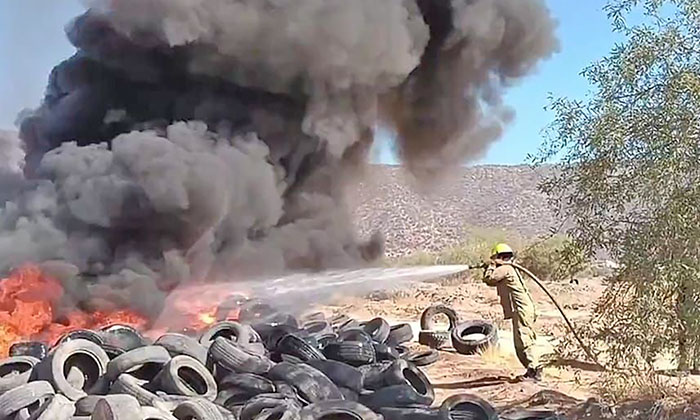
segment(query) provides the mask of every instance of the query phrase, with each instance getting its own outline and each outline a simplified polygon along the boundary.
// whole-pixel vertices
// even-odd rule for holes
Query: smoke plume
[[[366,160],[378,123],[395,131],[402,159],[417,176],[426,176],[484,153],[513,115],[501,102],[502,89],[528,73],[557,48],[552,17],[540,0],[89,0],[87,11],[67,26],[67,34],[78,53],[53,68],[42,105],[23,121],[20,132],[25,161],[15,138],[0,132],[0,170],[11,194],[1,196],[0,268],[5,269],[28,260],[71,266],[68,291],[75,303],[99,308],[104,305],[128,306],[145,313],[156,314],[165,294],[184,282],[240,279],[253,274],[288,270],[353,267],[373,262],[382,255],[381,235],[356,238],[342,193]]]

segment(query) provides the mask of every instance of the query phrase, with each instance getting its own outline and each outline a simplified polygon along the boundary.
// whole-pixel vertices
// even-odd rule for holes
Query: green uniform
[[[492,264],[485,270],[484,282],[490,286],[496,287],[503,308],[505,320],[512,319],[515,350],[518,358],[525,368],[539,368],[539,362],[534,350],[535,341],[537,337],[534,327],[537,316],[534,302],[519,272],[512,265],[500,265]]]

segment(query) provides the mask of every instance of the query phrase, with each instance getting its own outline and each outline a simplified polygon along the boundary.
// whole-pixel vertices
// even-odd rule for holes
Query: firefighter
[[[496,287],[504,313],[504,319],[512,319],[515,352],[519,360],[527,370],[523,378],[537,381],[541,380],[541,368],[534,348],[537,336],[534,327],[537,316],[534,302],[526,285],[517,269],[512,266],[504,263],[514,261],[514,253],[511,247],[506,244],[500,243],[492,249],[490,262],[485,270],[483,281],[489,286]]]

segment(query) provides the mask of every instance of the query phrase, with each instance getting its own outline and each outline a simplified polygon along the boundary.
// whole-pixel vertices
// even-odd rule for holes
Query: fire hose
[[[510,265],[528,275],[544,292],[549,298],[558,310],[567,324],[568,328],[577,340],[582,350],[584,351],[591,361],[595,363],[600,368],[605,370],[605,368],[598,360],[586,344],[582,340],[571,322],[566,315],[562,308],[551,293],[547,289],[542,282],[536,275],[526,268],[514,262],[503,262],[504,265]],[[488,264],[484,263],[477,266],[470,266],[470,269],[486,268]]]

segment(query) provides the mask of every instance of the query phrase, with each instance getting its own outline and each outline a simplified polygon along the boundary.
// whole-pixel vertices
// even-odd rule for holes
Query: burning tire
[[[493,406],[486,401],[473,395],[467,394],[459,394],[447,398],[442,404],[440,408],[440,413],[443,418],[471,418],[487,420],[498,420],[499,416]],[[470,415],[472,417],[466,417]]]
[[[459,324],[451,333],[452,344],[456,351],[462,354],[469,355],[474,354],[480,350],[496,344],[498,339],[496,326],[492,323],[485,321],[477,320],[475,321],[470,321]]]
[[[413,331],[411,325],[406,323],[398,324],[390,327],[389,335],[387,339],[387,344],[394,346],[408,342],[410,342],[413,338]]]
[[[171,333],[166,333],[157,339],[154,344],[163,347],[169,352],[171,356],[184,355],[191,357],[197,360],[202,364],[206,364],[207,354],[207,349],[196,340],[183,334]]]
[[[303,408],[299,414],[301,420],[317,420],[333,418],[341,418],[351,420],[382,420],[381,416],[373,412],[365,406],[356,402],[348,401],[332,401],[316,403]]]
[[[422,314],[420,320],[420,326],[421,330],[435,330],[434,325],[434,318],[438,315],[444,315],[448,318],[449,326],[449,331],[455,328],[459,321],[456,311],[450,307],[442,304],[438,304],[428,307]]]
[[[171,356],[165,348],[158,346],[144,346],[128,351],[112,360],[107,365],[107,372],[106,376],[108,380],[113,381],[120,375],[127,372],[132,375],[140,379],[151,381],[164,365],[171,360]]]
[[[416,365],[417,366],[427,366],[436,362],[439,358],[439,353],[434,350],[429,350],[425,351],[408,353],[403,359]]]
[[[43,381],[36,381],[22,385],[6,392],[0,398],[0,419],[8,419],[21,410],[37,404],[41,405],[41,403],[55,394],[54,390],[50,383]]]
[[[0,395],[19,386],[26,384],[31,377],[33,368],[41,361],[33,356],[15,356],[0,361]]]
[[[49,381],[57,391],[71,400],[75,401],[90,393],[95,391],[104,386],[104,377],[107,371],[108,357],[102,348],[93,342],[82,339],[77,339],[66,342],[58,347],[45,359],[34,368],[38,378]],[[81,386],[77,387],[68,381],[67,374],[73,367],[77,368],[84,376]]]
[[[198,397],[212,401],[216,398],[217,392],[217,385],[213,376],[202,364],[195,359],[188,356],[180,355],[171,359],[163,368],[153,381],[159,385],[160,389],[171,394]]]

